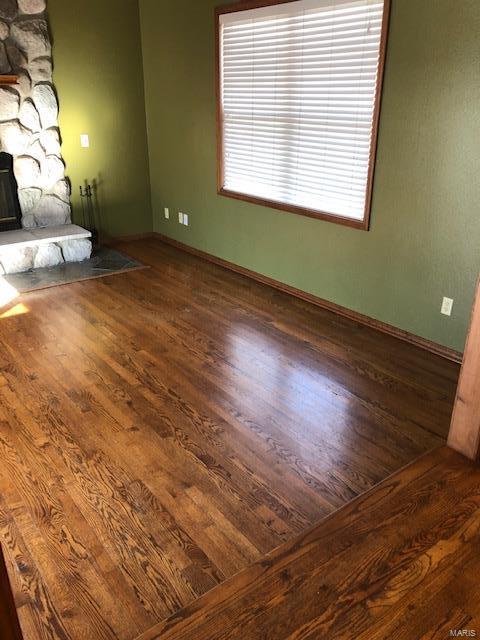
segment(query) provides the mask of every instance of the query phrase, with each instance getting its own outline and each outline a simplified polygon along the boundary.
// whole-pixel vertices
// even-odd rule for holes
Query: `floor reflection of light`
[[[16,288],[11,285],[3,276],[0,276],[0,308],[2,308],[17,298],[18,298],[19,294]]]
[[[321,482],[337,491],[343,481],[335,472],[344,469],[346,455],[356,457],[351,452],[369,457],[373,446],[371,441],[376,422],[362,406],[362,399],[349,391],[344,378],[345,368],[334,364],[331,358],[323,356],[293,337],[269,335],[265,331],[246,326],[237,325],[234,332],[228,334],[229,342],[228,361],[232,368],[232,381],[235,391],[231,399],[240,416],[249,416],[245,423],[263,443],[258,450],[265,461],[279,470],[287,459],[304,483]],[[355,468],[351,475],[360,488],[369,488],[368,479],[364,481],[361,468]],[[247,377],[247,393],[238,393],[243,386],[241,376]],[[350,492],[346,479],[345,490]]]
[[[16,316],[25,314],[29,312],[29,308],[23,303],[19,303],[6,311],[0,314],[0,319],[4,319]]]
[[[306,419],[317,420],[319,408],[327,402],[334,401],[343,415],[348,407],[341,407],[335,395],[335,380],[323,372],[321,366],[315,367],[296,359],[292,353],[288,354],[284,344],[261,331],[257,331],[249,327],[237,327],[235,333],[230,335],[230,347],[229,360],[237,370],[248,374],[249,378],[255,379],[258,385],[268,393],[268,400],[270,404],[287,407],[291,411]]]

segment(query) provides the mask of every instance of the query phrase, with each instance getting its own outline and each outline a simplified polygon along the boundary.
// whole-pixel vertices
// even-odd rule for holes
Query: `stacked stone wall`
[[[0,87],[0,150],[11,154],[14,159],[14,170],[19,188],[19,198],[22,211],[22,223],[25,228],[52,226],[71,223],[70,188],[65,176],[65,166],[62,158],[58,122],[58,104],[52,77],[52,45],[46,17],[46,0],[0,0],[0,74],[18,74],[18,85]]]

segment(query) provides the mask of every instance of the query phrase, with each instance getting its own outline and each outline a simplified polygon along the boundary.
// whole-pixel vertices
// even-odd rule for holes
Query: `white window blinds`
[[[220,121],[222,149],[221,191],[238,194],[361,222],[365,220],[376,122],[377,81],[380,65],[384,0],[300,0],[256,9],[231,12],[219,15],[220,69]]]

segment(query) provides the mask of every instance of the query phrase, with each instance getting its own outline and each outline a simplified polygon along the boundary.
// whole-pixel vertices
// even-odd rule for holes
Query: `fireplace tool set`
[[[80,193],[82,204],[83,225],[92,233],[92,240],[93,244],[96,244],[98,239],[98,232],[96,226],[96,221],[93,190],[91,184],[86,184],[84,188],[80,184]]]

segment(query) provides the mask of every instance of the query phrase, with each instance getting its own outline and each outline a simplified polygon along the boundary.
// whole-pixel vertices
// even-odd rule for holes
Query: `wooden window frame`
[[[370,227],[373,190],[378,141],[378,131],[380,118],[385,64],[389,25],[391,0],[384,0],[384,10],[381,34],[379,61],[379,70],[376,87],[372,135],[368,169],[367,186],[364,215],[363,220],[357,220],[311,209],[235,192],[224,188],[224,162],[223,117],[221,87],[220,22],[220,15],[293,2],[297,0],[241,0],[232,4],[220,6],[215,9],[215,43],[216,105],[217,159],[217,194],[231,198],[276,209],[367,231]]]

